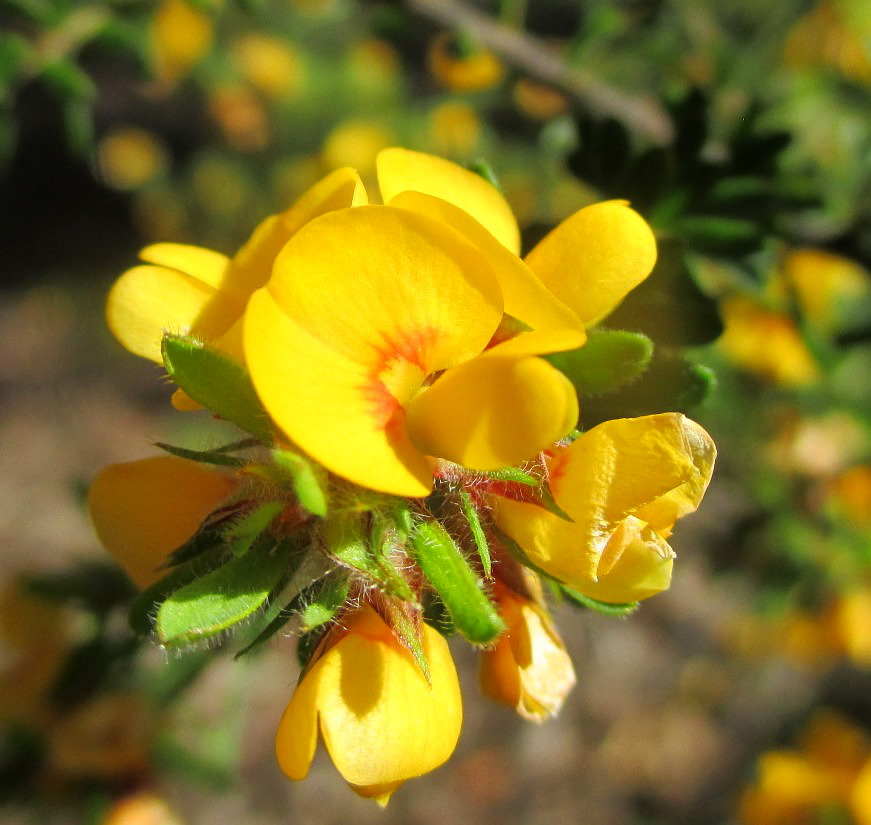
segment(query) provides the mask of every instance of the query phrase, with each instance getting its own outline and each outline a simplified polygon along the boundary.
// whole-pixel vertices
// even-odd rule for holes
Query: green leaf
[[[154,446],[178,457],[202,463],[222,466],[241,467],[248,463],[246,459],[231,455],[219,450],[195,450],[176,446],[161,442],[155,442]]]
[[[639,607],[639,602],[621,603],[607,603],[591,598],[564,584],[558,584],[558,591],[568,601],[577,606],[590,609],[606,615],[619,616],[626,616],[636,611]]]
[[[274,450],[272,454],[277,466],[288,473],[291,479],[294,491],[300,503],[306,510],[314,515],[322,517],[326,516],[328,509],[327,478],[326,472],[323,468],[301,455],[284,450]]]
[[[331,575],[320,582],[317,589],[306,599],[306,603],[300,614],[303,632],[308,632],[333,620],[344,604],[349,592],[349,577],[345,571]]]
[[[165,335],[162,344],[164,365],[171,379],[190,397],[219,416],[235,424],[264,442],[270,443],[273,439],[270,421],[256,394],[245,366],[217,349],[208,346],[190,336]]]
[[[343,565],[358,570],[385,590],[398,598],[408,601],[414,601],[415,597],[407,582],[388,559],[381,551],[384,537],[379,535],[377,545],[370,542],[365,530],[362,517],[358,514],[344,514],[327,519],[323,535],[329,553]]]
[[[505,625],[498,611],[484,591],[482,581],[472,570],[449,534],[437,521],[425,521],[417,524],[412,535],[412,549],[416,560],[427,579],[440,596],[458,631],[472,643],[487,644],[497,638],[505,629]]]
[[[238,521],[227,530],[226,539],[234,556],[241,556],[248,552],[254,542],[269,526],[278,514],[285,510],[285,503],[280,501],[272,501],[261,504]]]
[[[90,101],[96,97],[96,86],[89,76],[73,62],[68,60],[59,60],[43,68],[40,76],[57,90],[63,98],[70,98],[79,100]]]
[[[644,333],[610,330],[591,332],[586,343],[580,349],[543,356],[554,366],[569,378],[582,398],[610,393],[635,380],[649,365],[653,352],[653,342]]]
[[[128,620],[134,632],[143,635],[153,632],[155,619],[159,605],[171,594],[200,577],[208,574],[230,559],[225,546],[217,539],[210,546],[203,548],[192,558],[175,567],[165,576],[141,592],[131,605],[128,615]]]
[[[250,617],[263,607],[270,595],[290,573],[288,559],[282,549],[269,542],[258,546],[242,557],[237,557],[210,573],[177,590],[162,603],[157,614],[156,629],[159,642],[170,649],[211,639]]]
[[[473,503],[471,495],[466,488],[460,488],[459,492],[463,513],[468,524],[480,558],[485,577],[490,578],[492,574],[492,565],[489,547],[478,513]]]

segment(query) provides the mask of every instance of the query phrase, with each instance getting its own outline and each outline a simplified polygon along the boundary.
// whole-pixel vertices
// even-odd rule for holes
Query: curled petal
[[[479,175],[445,159],[400,148],[390,148],[381,151],[377,158],[378,180],[384,202],[388,204],[401,192],[410,191],[424,193],[454,204],[470,215],[512,253],[519,254],[520,236],[516,220],[506,200],[498,190]]]
[[[335,767],[354,790],[364,796],[377,798],[383,803],[401,782],[439,767],[452,753],[460,733],[462,710],[457,675],[445,640],[426,624],[422,628],[422,645],[429,664],[432,681],[430,685],[410,654],[375,612],[368,608],[351,615],[339,640],[327,649],[302,680],[283,715],[276,736],[276,754],[282,770],[293,779],[305,778],[314,754],[318,726]]]
[[[592,324],[613,310],[626,294],[649,275],[656,261],[656,245],[654,236],[646,222],[623,201],[607,201],[583,208],[557,226],[527,255],[526,262],[544,285],[573,310],[585,324]]]
[[[390,207],[360,207],[330,213],[310,223],[289,242],[279,256],[270,285],[254,295],[246,315],[244,334],[245,357],[256,389],[271,416],[295,443],[337,474],[368,487],[402,495],[424,496],[431,488],[431,473],[422,453],[409,442],[405,424],[405,407],[428,375],[469,360],[482,351],[502,318],[502,294],[482,255],[455,232],[426,217]]]
[[[155,571],[170,553],[192,537],[204,519],[217,508],[236,490],[238,482],[232,477],[201,464],[171,456],[154,456],[146,459],[107,466],[94,479],[88,492],[88,507],[98,538],[139,588],[147,587],[160,576]]]

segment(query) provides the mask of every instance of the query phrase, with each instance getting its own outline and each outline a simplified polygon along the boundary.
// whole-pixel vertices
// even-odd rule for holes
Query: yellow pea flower
[[[458,740],[462,719],[461,696],[456,672],[446,641],[428,625],[422,626],[422,643],[431,674],[430,684],[408,651],[373,609],[368,606],[345,617],[342,628],[332,633],[325,650],[304,675],[282,717],[276,734],[276,755],[282,771],[295,781],[306,778],[320,734],[335,766],[354,791],[383,805],[404,781],[433,770],[449,758]]]
[[[238,487],[238,480],[207,465],[171,456],[156,456],[141,460],[107,466],[96,477],[88,490],[88,507],[98,538],[139,588],[146,588],[160,577],[159,567],[169,554],[193,536],[204,519],[221,505]]]
[[[478,91],[490,88],[498,84],[503,78],[505,71],[503,64],[493,53],[483,48],[479,48],[467,55],[461,55],[457,49],[453,35],[446,32],[437,36],[431,44],[427,55],[429,68],[433,76],[444,86],[455,91]]]
[[[110,292],[107,304],[107,321],[112,332],[125,347],[136,355],[161,363],[161,339],[165,332],[195,334],[235,355],[241,355],[238,324],[251,294],[268,280],[275,257],[286,241],[310,220],[328,211],[365,202],[365,192],[355,170],[344,168],[335,171],[313,186],[285,212],[266,218],[232,258],[208,249],[185,244],[157,243],[147,247],[139,254],[146,264],[131,269],[120,276]]]
[[[588,596],[605,602],[620,603],[644,599],[669,587],[674,553],[666,542],[678,518],[696,510],[711,477],[716,453],[712,439],[698,424],[675,412],[634,418],[607,421],[584,433],[568,447],[556,449],[546,461],[553,497],[573,520],[569,522],[531,503],[493,497],[497,524],[522,547],[537,566]]]
[[[518,257],[519,229],[503,196],[483,178],[449,161],[399,148],[380,152],[376,167],[384,205],[335,210],[306,225],[281,249],[268,284],[251,298],[245,318],[244,353],[256,390],[273,419],[294,442],[335,473],[364,486],[397,495],[424,496],[432,489],[432,456],[486,471],[528,459],[569,432],[577,418],[577,398],[568,380],[536,355],[581,346],[584,324],[609,310],[651,270],[656,246],[647,224],[624,204],[613,202],[582,210],[550,234],[531,253],[529,265]],[[534,330],[500,343],[495,337],[505,313]],[[587,288],[564,287],[565,281],[578,281]]]
[[[483,693],[493,699],[513,707],[519,715],[531,721],[540,722],[558,713],[567,695],[576,683],[574,668],[562,642],[540,598],[540,584],[530,575],[525,577],[533,592],[528,596],[520,595],[497,578],[493,594],[507,629],[491,649],[484,649],[480,655],[479,680]]]

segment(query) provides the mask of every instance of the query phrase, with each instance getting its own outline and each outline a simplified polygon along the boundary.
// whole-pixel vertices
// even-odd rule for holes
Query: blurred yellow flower
[[[231,146],[241,151],[257,151],[263,149],[271,139],[272,129],[268,116],[260,99],[250,88],[240,84],[225,84],[218,86],[211,91],[209,98],[209,112],[220,127]]]
[[[546,462],[553,498],[573,521],[567,521],[535,504],[498,497],[493,499],[497,524],[520,545],[535,565],[586,595],[604,602],[623,603],[646,598],[669,587],[674,554],[666,541],[679,518],[696,510],[711,478],[716,452],[712,439],[700,426],[676,412],[635,418],[606,421],[581,435],[571,446],[554,449]]]
[[[183,821],[172,810],[165,799],[155,793],[146,791],[139,791],[115,803],[99,825],[183,825]]]
[[[151,41],[156,74],[159,82],[169,87],[173,86],[193,68],[208,50],[212,42],[213,26],[211,19],[186,0],[161,0],[153,18],[151,26]]]
[[[507,631],[499,637],[492,648],[480,652],[479,681],[484,694],[515,709],[520,716],[532,721],[540,722],[557,714],[576,681],[574,667],[542,601],[538,581],[530,574],[523,579],[531,591],[527,596],[517,593],[497,578],[493,593],[501,615],[507,626]]]
[[[243,77],[260,92],[269,97],[278,98],[287,98],[299,92],[302,83],[304,67],[291,41],[277,37],[256,33],[249,33],[236,39],[231,46],[234,61]]]
[[[728,358],[738,366],[763,377],[787,386],[805,386],[814,382],[819,378],[819,369],[793,321],[786,315],[766,309],[748,298],[741,296],[734,296],[721,303],[726,330],[717,342]]]
[[[453,35],[444,31],[431,42],[427,55],[429,68],[434,78],[445,87],[454,91],[478,91],[490,88],[498,84],[503,78],[505,69],[500,60],[488,50],[478,46],[467,54],[462,53]]]
[[[514,84],[513,93],[515,101],[522,110],[534,118],[541,120],[546,120],[564,112],[568,106],[568,102],[563,94],[550,87],[535,82],[526,78],[521,78]]]
[[[481,136],[481,121],[475,109],[458,101],[450,101],[437,106],[429,113],[430,131],[430,139],[435,149],[441,154],[457,156],[467,156],[472,153]]]
[[[162,174],[167,168],[169,161],[167,149],[157,136],[144,130],[131,127],[122,127],[109,132],[100,141],[97,151],[97,162],[102,180],[108,185],[116,189],[127,190],[137,189]]]
[[[324,168],[331,169],[346,166],[355,168],[360,176],[368,181],[375,174],[375,159],[379,152],[394,143],[395,139],[388,124],[380,121],[359,119],[346,121],[338,125],[326,136],[321,151],[321,158]]]
[[[276,737],[276,755],[281,768],[291,779],[304,780],[314,756],[319,732],[338,771],[358,795],[375,798],[382,806],[404,781],[433,770],[447,760],[456,746],[462,722],[462,706],[456,671],[446,641],[428,625],[421,626],[423,648],[431,675],[430,683],[407,650],[373,609],[368,606],[344,617],[341,628],[334,629],[318,657],[303,676],[280,722]]]
[[[208,465],[171,456],[156,456],[142,460],[106,466],[96,477],[89,488],[88,507],[98,538],[138,587],[145,588],[161,576],[159,568],[169,554],[193,536],[205,518],[227,500],[238,487],[238,479]]]

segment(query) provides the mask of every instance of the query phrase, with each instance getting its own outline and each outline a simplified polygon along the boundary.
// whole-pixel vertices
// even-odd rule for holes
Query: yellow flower
[[[802,386],[810,384],[818,379],[819,371],[794,322],[787,315],[769,310],[742,296],[735,296],[722,303],[725,330],[718,343],[729,359],[738,366],[783,385]]]
[[[156,72],[160,81],[170,87],[179,81],[204,55],[211,45],[213,34],[213,25],[211,19],[185,0],[162,0],[154,16],[151,27],[151,35],[153,54]]]
[[[346,617],[343,628],[334,632],[322,654],[303,677],[283,715],[276,736],[276,754],[282,771],[295,781],[306,778],[320,734],[336,768],[355,792],[384,804],[403,781],[431,771],[446,761],[455,748],[462,722],[461,697],[456,673],[446,641],[432,628],[422,625],[422,642],[432,678],[430,685],[411,655],[372,608],[363,608]]]
[[[298,92],[301,84],[303,66],[293,44],[281,38],[255,33],[250,33],[237,38],[233,43],[231,48],[234,61],[240,72],[251,85],[267,96],[275,98],[290,97]]]
[[[388,149],[378,155],[377,172],[385,205],[339,209],[310,222],[287,243],[276,260],[269,283],[252,297],[245,317],[244,355],[258,394],[273,419],[293,441],[330,470],[363,486],[398,495],[423,496],[432,488],[433,456],[477,469],[494,469],[528,459],[571,430],[577,418],[577,400],[570,382],[536,355],[580,346],[584,339],[583,326],[607,312],[651,271],[656,246],[647,224],[620,201],[584,208],[550,233],[523,262],[517,255],[520,237],[516,222],[501,194],[481,177],[447,161],[403,149]],[[500,329],[505,313],[532,330],[505,341]]]
[[[711,437],[698,425],[676,412],[629,419],[610,420],[590,429],[569,446],[555,450],[546,462],[553,496],[573,521],[567,521],[532,503],[493,497],[497,524],[522,547],[535,565],[591,598],[619,604],[646,598],[669,587],[674,553],[666,542],[678,518],[696,510],[709,482],[716,453]]]
[[[493,699],[513,707],[519,715],[529,720],[539,722],[556,715],[576,681],[573,666],[562,642],[540,598],[540,585],[531,575],[524,578],[533,591],[528,597],[517,593],[497,579],[494,588],[494,595],[508,630],[496,641],[492,649],[481,651],[479,678],[483,693]]]
[[[139,255],[147,264],[130,269],[119,277],[110,292],[107,304],[107,322],[114,335],[129,351],[158,363],[162,362],[160,346],[165,332],[194,334],[241,359],[241,318],[251,294],[269,279],[275,256],[284,244],[302,226],[324,212],[365,201],[365,193],[355,170],[346,168],[337,170],[317,183],[283,213],[266,218],[255,230],[251,237],[232,258],[211,250],[186,244],[160,243],[146,247]]]
[[[431,73],[442,85],[455,91],[477,91],[490,88],[500,82],[504,74],[504,67],[497,57],[486,49],[480,48],[466,55],[460,54],[454,38],[450,33],[444,32],[437,36],[430,46],[428,53],[428,62]]]
[[[157,456],[142,460],[110,465],[103,469],[92,482],[88,495],[88,507],[98,538],[139,588],[147,587],[160,577],[159,567],[169,554],[193,536],[204,519],[221,505],[238,488],[238,480],[207,465],[171,456]]]

